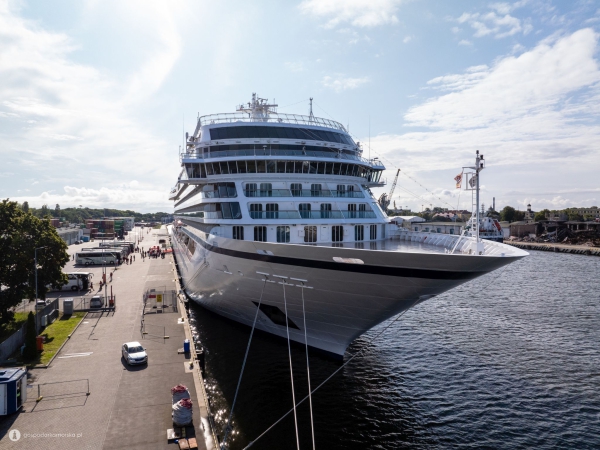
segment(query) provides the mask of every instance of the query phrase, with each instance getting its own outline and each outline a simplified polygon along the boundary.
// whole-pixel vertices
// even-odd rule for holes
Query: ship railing
[[[344,210],[340,211],[343,215],[345,219],[364,219],[369,218],[369,219],[373,218],[373,219],[377,217],[374,211],[355,211]]]
[[[249,213],[251,219],[301,219],[299,212],[295,210],[281,210],[279,211],[250,211]]]
[[[247,197],[318,197],[341,198],[365,198],[364,193],[359,191],[341,191],[325,189],[318,190],[304,189],[280,189],[262,190],[258,189],[254,190],[245,189],[243,194]]]
[[[211,191],[201,191],[200,194],[200,198],[204,198],[208,199],[213,198],[235,198],[237,197],[237,193],[235,189],[236,188],[227,188],[227,192]]]
[[[279,189],[259,190],[245,189],[243,194],[247,197],[291,197],[292,195],[290,189]]]
[[[266,156],[284,156],[318,158],[325,158],[354,161],[359,161],[373,167],[385,167],[383,163],[376,159],[369,159],[356,155],[338,152],[316,151],[288,150],[272,149],[273,150],[253,149],[247,149],[243,150],[204,151],[194,150],[180,153],[180,159],[210,159],[230,157],[251,156],[257,157]]]
[[[324,127],[335,129],[345,132],[347,132],[344,126],[340,123],[333,120],[311,116],[270,112],[268,116],[259,118],[252,118],[246,113],[221,113],[203,116],[199,117],[198,122],[200,126],[224,123],[246,122],[275,123],[287,123],[308,125]]]

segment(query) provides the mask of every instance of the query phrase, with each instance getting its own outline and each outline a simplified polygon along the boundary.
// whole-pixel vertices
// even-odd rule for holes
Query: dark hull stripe
[[[309,260],[299,258],[265,255],[256,253],[250,253],[213,246],[200,238],[200,244],[209,251],[232,257],[277,264],[288,265],[338,271],[381,275],[397,277],[429,279],[444,280],[469,280],[487,273],[487,271],[469,272],[450,271],[394,267],[339,263],[333,261]]]

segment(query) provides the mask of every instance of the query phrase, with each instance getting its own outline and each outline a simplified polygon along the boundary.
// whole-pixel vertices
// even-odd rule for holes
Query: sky
[[[193,132],[198,115],[234,111],[238,104],[249,101],[253,92],[278,104],[278,112],[308,114],[310,97],[314,97],[314,115],[340,121],[363,146],[365,157],[379,157],[386,166],[387,187],[373,190],[376,195],[388,191],[397,169],[402,170],[393,199],[397,206],[419,211],[429,206],[471,209],[471,193],[455,188],[454,177],[473,162],[476,149],[485,155],[486,169],[481,173],[482,202],[499,210],[508,205],[523,210],[529,202],[534,210],[600,205],[600,68],[599,64],[600,2],[587,0],[556,1],[524,0],[514,2],[419,0],[174,1],[47,0],[0,0],[0,196],[35,206],[123,208],[146,212],[174,210],[167,197],[180,171],[178,155],[185,131]]]

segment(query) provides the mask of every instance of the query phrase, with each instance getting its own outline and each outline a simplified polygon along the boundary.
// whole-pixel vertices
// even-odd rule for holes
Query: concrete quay
[[[192,340],[182,299],[176,296],[176,308],[170,307],[160,314],[148,307],[144,316],[143,294],[149,289],[178,291],[177,280],[172,255],[168,254],[164,259],[143,259],[136,253],[135,263],[120,266],[113,274],[112,288],[116,298],[116,312],[89,312],[48,368],[31,370],[27,398],[21,411],[0,420],[0,449],[142,449],[170,449],[179,448],[177,443],[167,440],[167,429],[173,428],[171,416],[171,387],[181,383],[188,387],[193,404],[193,428],[186,431],[195,433],[198,448],[210,450],[217,447],[208,420],[208,403],[193,345],[191,355],[178,354],[186,338]],[[120,356],[122,343],[138,340],[147,350],[149,361],[147,365],[129,367]],[[138,244],[145,249],[158,244],[158,238],[166,238],[166,229],[142,231],[143,240]],[[64,271],[84,270],[96,273],[93,284],[97,288],[103,270],[99,267],[73,268],[71,261]],[[79,245],[68,247],[71,254],[79,250]],[[18,430],[21,438],[13,441],[15,434],[10,430]],[[39,388],[43,400],[36,403]],[[78,297],[65,292],[62,297]]]
[[[526,242],[505,240],[504,243],[513,246],[526,250],[531,250],[546,251],[566,253],[579,254],[595,256],[600,256],[600,248],[577,245],[573,245],[554,243],[548,243]]]

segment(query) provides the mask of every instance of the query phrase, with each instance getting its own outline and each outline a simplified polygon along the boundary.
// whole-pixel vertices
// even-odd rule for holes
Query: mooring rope
[[[231,429],[231,423],[232,417],[238,394],[240,388],[241,382],[251,343],[257,320],[258,314],[262,300],[264,291],[266,284],[267,280],[267,276],[265,275],[262,288],[260,297],[257,306],[254,319],[245,354],[237,385],[236,390],[227,423],[225,429],[223,440],[221,446],[222,450],[226,448],[226,443],[229,432]]]
[[[297,446],[297,450],[300,450],[298,429],[297,418],[294,383],[291,350],[290,338],[289,329],[289,317],[288,315],[285,288],[286,281],[282,278],[283,291],[284,301],[284,306],[286,322],[286,326],[288,349],[289,362],[290,368],[291,386],[293,402],[293,406],[295,429]]]
[[[252,441],[242,450],[245,450],[249,448],[265,435],[285,418],[293,411],[295,414],[295,409],[307,399],[325,384],[356,357],[361,354],[378,338],[403,316],[410,309],[419,302],[418,298],[411,306],[401,313],[370,340],[365,345],[362,349],[358,351],[353,355],[343,364],[306,396],[296,404],[295,403],[294,408],[288,411],[261,434],[253,441]]]
[[[313,414],[312,403],[311,384],[310,380],[309,359],[308,351],[307,332],[306,319],[305,308],[304,291],[305,287],[303,281],[301,286],[302,298],[303,322],[304,327],[305,343],[307,374],[308,382],[309,400],[310,416],[311,426],[312,444],[313,450],[315,450],[315,440],[314,431]]]

